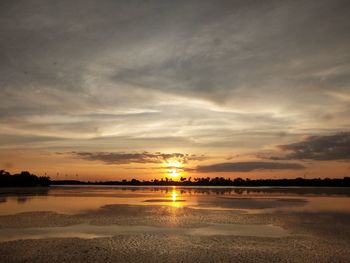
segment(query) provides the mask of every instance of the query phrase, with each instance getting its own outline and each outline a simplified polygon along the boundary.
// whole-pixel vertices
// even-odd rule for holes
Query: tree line
[[[4,170],[0,170],[0,187],[19,187],[40,186],[49,186],[51,181],[49,177],[45,176],[37,176],[28,172],[29,171],[23,171],[17,174],[11,174],[8,172]]]
[[[319,178],[307,179],[303,178],[287,179],[253,179],[245,178],[247,179],[240,178],[230,179],[232,178],[216,177],[212,178],[208,177],[196,178],[185,178],[181,177],[179,181],[172,180],[171,178],[154,179],[149,181],[141,181],[136,179],[117,181],[93,181],[84,182],[76,180],[56,180],[51,182],[51,184],[61,185],[73,184],[71,185],[77,184],[112,185],[134,185],[147,186],[147,185],[154,186],[249,186],[253,187],[264,186],[292,186],[335,187],[350,187],[350,177],[338,178],[325,178],[323,179]]]
[[[27,171],[23,171],[17,174],[11,174],[4,170],[0,170],[0,187],[44,186],[55,185],[116,185],[165,186],[249,186],[253,187],[264,186],[288,186],[337,187],[350,187],[350,177],[338,178],[318,178],[308,179],[304,178],[286,179],[253,179],[233,178],[235,179],[220,177],[216,177],[212,178],[208,177],[197,177],[192,179],[192,177],[186,178],[182,177],[177,181],[171,179],[173,178],[165,178],[149,180],[149,181],[136,179],[116,181],[87,181],[89,182],[74,180],[52,180],[47,176],[39,176],[32,174]]]

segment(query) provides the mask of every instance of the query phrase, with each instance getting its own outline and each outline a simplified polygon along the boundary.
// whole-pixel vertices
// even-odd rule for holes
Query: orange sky
[[[15,151],[10,154],[1,154],[1,159],[6,166],[5,169],[11,172],[18,172],[23,170],[27,170],[39,175],[47,175],[54,179],[59,179],[88,180],[92,181],[99,180],[118,180],[135,178],[141,180],[145,180],[158,179],[167,177],[177,181],[181,177],[189,178],[202,177],[217,177],[234,178],[238,177],[254,179],[257,178],[292,178],[301,177],[312,178],[319,177],[323,178],[328,177],[332,178],[349,176],[349,166],[348,162],[340,161],[313,161],[315,162],[305,161],[300,162],[306,169],[260,169],[249,171],[234,171],[204,172],[195,169],[200,165],[209,165],[213,163],[220,163],[220,158],[211,158],[201,161],[188,161],[185,163],[175,161],[174,166],[174,159],[158,163],[152,163],[110,164],[106,164],[100,161],[93,161],[77,159],[68,154],[60,155],[44,151],[39,154],[32,151]],[[241,160],[235,159],[235,164]]]

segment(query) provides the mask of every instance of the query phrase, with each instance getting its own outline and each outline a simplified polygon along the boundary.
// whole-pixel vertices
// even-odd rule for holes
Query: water
[[[290,232],[282,227],[264,222],[252,223],[246,222],[226,223],[217,211],[224,211],[232,213],[224,217],[228,218],[236,216],[293,213],[331,213],[350,214],[350,188],[268,188],[202,187],[191,188],[187,187],[132,187],[86,186],[82,187],[74,186],[55,186],[48,188],[0,189],[0,223],[10,224],[11,227],[0,227],[0,242],[23,239],[68,238],[73,237],[87,239],[121,235],[154,234],[178,234],[190,236],[237,236],[280,237],[289,236]],[[52,214],[45,214],[48,222],[43,221],[43,225],[21,225],[35,218],[29,213],[52,212],[63,215],[62,225],[55,227],[50,226]],[[7,216],[14,216],[18,223],[14,228]]]
[[[87,186],[83,187],[71,186],[54,186],[47,188],[34,188],[22,189],[18,188],[6,189],[0,189],[0,215],[7,215],[26,212],[50,211],[67,214],[73,214],[96,209],[106,205],[115,205],[119,204],[130,205],[165,205],[175,207],[187,207],[199,209],[211,209],[240,210],[249,213],[255,213],[281,211],[330,212],[350,213],[350,188],[344,188],[257,188],[199,187],[195,188],[177,187],[129,187]]]

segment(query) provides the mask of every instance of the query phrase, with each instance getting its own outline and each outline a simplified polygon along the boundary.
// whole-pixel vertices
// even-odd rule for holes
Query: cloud
[[[281,157],[271,157],[270,159],[302,160],[305,159],[326,161],[327,160],[350,160],[350,132],[344,132],[333,135],[321,136],[310,136],[305,140],[300,142],[289,144],[284,145],[280,145],[279,148],[284,151],[289,151],[290,153],[285,156]]]
[[[150,163],[161,163],[166,162],[170,160],[176,160],[182,163],[186,163],[189,161],[198,160],[202,160],[206,158],[204,155],[198,156],[193,154],[171,153],[163,153],[159,152],[153,153],[146,152],[136,153],[114,152],[70,152],[79,158],[92,161],[101,161],[107,164],[120,164],[143,163],[143,164]]]
[[[298,2],[291,0],[279,1],[183,0],[175,1],[153,0],[147,1],[50,0],[2,1],[0,11],[0,130],[7,147],[48,147],[54,151],[112,152],[114,148],[126,151],[184,149],[189,152],[200,152],[257,151],[269,145],[285,144],[295,140],[295,134],[318,134],[326,125],[334,132],[350,127],[349,86],[350,69],[349,3],[345,0],[326,0]],[[43,138],[63,138],[63,140],[38,141],[37,135]],[[7,139],[8,133],[19,138]],[[286,133],[285,138],[281,138],[280,133]]]
[[[257,170],[297,170],[306,168],[303,165],[295,163],[290,163],[270,162],[266,162],[253,161],[249,162],[238,162],[220,163],[209,165],[197,166],[196,171],[205,173],[224,172],[249,172]]]

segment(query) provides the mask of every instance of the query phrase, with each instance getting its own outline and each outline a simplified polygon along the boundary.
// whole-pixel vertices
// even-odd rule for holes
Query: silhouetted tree
[[[26,171],[22,171],[21,173],[12,175],[4,170],[0,170],[0,187],[7,187],[16,186],[20,187],[29,186],[49,186],[50,182],[50,181],[49,177],[45,176],[38,177],[38,176],[31,174],[30,173]]]

